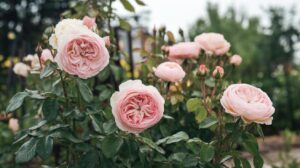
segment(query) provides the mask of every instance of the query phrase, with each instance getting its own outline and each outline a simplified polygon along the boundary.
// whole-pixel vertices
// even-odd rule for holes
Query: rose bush
[[[111,3],[100,2],[86,8],[100,15],[85,17],[79,15],[82,19],[62,19],[51,32],[45,35],[49,41],[37,47],[37,54],[38,62],[45,67],[36,70],[39,74],[33,73],[27,74],[28,78],[37,75],[39,79],[32,83],[28,88],[12,97],[6,109],[6,113],[14,113],[14,118],[19,118],[20,126],[12,122],[11,129],[16,133],[15,144],[19,147],[14,160],[19,164],[35,164],[47,167],[158,167],[234,167],[250,167],[249,161],[241,155],[241,151],[246,151],[253,155],[253,166],[258,167],[263,167],[263,160],[260,154],[256,140],[256,136],[264,136],[260,124],[271,124],[272,116],[275,110],[269,97],[262,90],[247,84],[239,84],[235,81],[229,81],[227,77],[236,69],[232,64],[237,65],[241,62],[229,53],[230,44],[221,34],[213,33],[204,33],[195,38],[194,42],[176,42],[173,34],[164,27],[153,30],[153,34],[149,35],[146,40],[150,45],[135,50],[143,56],[143,62],[135,64],[130,69],[126,54],[119,45],[111,25],[97,24],[106,21],[110,24],[111,19],[118,19],[122,27],[127,30],[129,24],[123,19],[116,16],[112,9]],[[128,11],[134,11],[134,7],[125,1],[120,1]],[[25,114],[19,111],[22,105],[30,108],[31,113]],[[50,46],[48,51],[43,53],[43,46]],[[80,1],[77,7],[85,7]],[[143,1],[137,1],[138,4],[143,5]],[[101,16],[99,11],[103,10]]]

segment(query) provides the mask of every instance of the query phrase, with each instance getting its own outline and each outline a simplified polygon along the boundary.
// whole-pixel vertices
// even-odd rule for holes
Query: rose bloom
[[[110,103],[112,108],[112,112],[115,119],[116,124],[121,130],[133,133],[139,133],[150,127],[151,127],[159,122],[163,115],[164,109],[164,102],[165,102],[163,98],[155,87],[143,85],[140,80],[129,80],[119,85],[119,91],[114,93],[110,99]]]
[[[270,99],[267,94],[260,89],[255,87],[248,84],[232,84],[225,90],[223,95],[220,101],[223,107],[225,108],[226,112],[234,116],[240,116],[246,123],[257,122],[255,123],[270,125],[272,122],[273,117],[272,116],[275,110]]]
[[[206,66],[205,64],[200,64],[198,70],[201,75],[204,75],[209,72],[209,70]]]
[[[223,35],[222,34],[214,33],[203,33],[195,37],[194,41],[198,43],[203,50],[208,54],[221,55],[223,55],[228,52],[228,51],[230,47],[230,43],[225,40]]]
[[[192,58],[197,58],[199,55],[200,51],[200,47],[197,43],[193,42],[180,42],[182,43],[178,43],[172,46],[170,46],[166,48],[168,51],[168,59],[171,60],[181,59]]]
[[[21,76],[26,77],[28,76],[28,72],[30,69],[31,68],[27,65],[21,62],[17,63],[16,63],[13,68],[14,73],[17,75]]]
[[[155,75],[156,76],[165,81],[175,82],[179,82],[180,81],[184,78],[186,73],[184,71],[180,65],[178,63],[174,62],[163,62],[155,68],[153,68]]]
[[[61,40],[58,44],[57,54],[55,60],[60,68],[66,72],[72,75],[76,75],[84,79],[89,78],[96,75],[108,65],[109,61],[109,54],[107,49],[105,46],[105,41],[95,33],[91,31],[77,31],[75,30],[64,35]]]
[[[85,16],[82,21],[84,23],[82,24],[86,26],[90,29],[93,29],[91,28],[95,27],[96,23],[95,22],[96,18],[92,18],[92,17]]]
[[[230,59],[230,64],[237,66],[238,66],[242,63],[242,59],[240,55],[233,55]]]
[[[48,49],[43,49],[42,54],[41,52],[41,57],[40,57],[42,65],[43,64],[45,64],[47,60],[50,60],[52,63],[54,61],[51,51]]]
[[[78,31],[85,31],[87,30],[92,31],[85,25],[84,25],[82,20],[76,19],[63,19],[55,26],[54,33],[50,36],[49,40],[49,44],[55,49],[59,48],[58,47],[58,44],[61,38],[64,42],[63,36],[66,34],[75,30]]]
[[[219,66],[216,66],[214,70],[212,75],[214,76],[212,77],[217,77],[218,74],[221,79],[224,75],[224,71],[223,67]]]
[[[8,126],[14,133],[18,131],[19,129],[19,124],[18,119],[11,118],[10,120],[9,118],[9,122]]]

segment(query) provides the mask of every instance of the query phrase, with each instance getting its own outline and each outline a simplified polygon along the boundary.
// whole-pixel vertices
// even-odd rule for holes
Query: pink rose
[[[209,71],[209,69],[207,68],[205,64],[200,64],[198,70],[201,75],[204,75],[208,73]]]
[[[17,63],[16,63],[13,68],[14,73],[17,75],[21,76],[26,77],[28,76],[28,72],[30,69],[31,68],[27,65],[21,62]]]
[[[97,24],[95,22],[96,18],[92,18],[92,17],[85,16],[82,21],[83,21],[83,25],[87,26],[90,30],[91,29]]]
[[[246,84],[232,84],[225,90],[222,97],[220,101],[223,107],[225,108],[226,112],[234,116],[240,116],[246,123],[257,122],[255,123],[270,125],[272,122],[273,117],[272,116],[275,110],[270,99],[267,94],[260,89],[250,85]]]
[[[228,51],[230,47],[230,43],[225,40],[223,35],[216,33],[203,33],[197,36],[196,36],[194,41],[198,43],[203,50],[208,54],[220,55],[224,55]]]
[[[51,51],[48,49],[43,49],[40,59],[41,59],[41,63],[44,64],[45,64],[47,60],[51,60],[49,61],[53,62],[53,57]]]
[[[143,85],[140,80],[129,80],[119,85],[119,92],[115,92],[110,99],[110,103],[112,108],[112,112],[116,123],[119,129],[133,133],[139,133],[152,126],[159,122],[163,115],[164,109],[164,100],[163,98],[155,87]]]
[[[155,75],[156,76],[165,81],[175,82],[179,82],[180,81],[184,78],[186,73],[184,71],[180,65],[175,62],[162,62],[157,68],[153,68]]]
[[[220,66],[216,66],[214,70],[212,75],[214,76],[212,77],[218,77],[222,78],[224,75],[224,71],[223,67]]]
[[[165,47],[164,50],[165,48],[168,52],[168,59],[171,60],[179,59],[194,58],[198,58],[200,51],[200,47],[197,43],[193,42],[181,42],[169,47]]]
[[[75,31],[67,33],[61,38],[58,44],[57,57],[56,55],[55,60],[58,64],[58,66],[66,72],[72,75],[77,75],[81,78],[85,79],[96,75],[108,65],[109,61],[109,54],[107,49],[105,46],[105,41],[95,33],[91,31]]]
[[[240,55],[233,55],[230,59],[230,64],[232,64],[236,66],[238,66],[242,63],[242,59]]]
[[[9,118],[9,122],[8,126],[14,133],[18,131],[19,129],[19,124],[18,119],[11,118],[10,120]]]

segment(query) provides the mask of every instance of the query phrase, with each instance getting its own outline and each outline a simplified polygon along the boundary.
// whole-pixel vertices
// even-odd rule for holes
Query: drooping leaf
[[[254,156],[253,161],[255,168],[262,168],[264,163],[264,161],[260,155],[261,154],[258,154]]]
[[[205,118],[199,125],[199,128],[203,129],[204,128],[208,128],[212,126],[218,122],[215,118],[209,117]]]
[[[29,94],[30,93],[24,92],[20,92],[16,94],[11,98],[11,99],[8,104],[7,109],[6,107],[6,112],[12,112],[16,110],[22,105],[24,100]]]
[[[165,151],[150,139],[143,137],[141,139],[143,143],[144,143],[149,146],[153,149],[154,149],[158,152],[162,154],[165,154]]]
[[[31,138],[31,139],[23,144],[16,153],[16,162],[18,163],[22,163],[30,161],[35,155],[36,153],[37,139],[33,138]]]
[[[120,0],[121,3],[125,9],[131,12],[135,12],[135,10],[131,3],[127,0]]]
[[[40,75],[40,79],[42,79],[47,77],[51,75],[56,70],[57,66],[55,63],[51,62],[47,62],[44,69],[43,70]]]
[[[121,147],[123,143],[123,139],[119,137],[117,137],[114,135],[109,135],[104,138],[101,146],[103,153],[107,158],[111,158],[117,154],[117,153]]]
[[[170,136],[164,138],[157,141],[156,144],[158,144],[158,145],[163,143],[164,144],[170,144],[185,140],[188,140],[189,138],[189,137],[185,132],[181,131],[177,133]]]
[[[85,101],[89,103],[89,102],[93,101],[93,95],[90,89],[87,84],[82,81],[83,80],[77,79],[76,82],[77,80],[77,84],[82,97]]]
[[[41,138],[38,143],[37,146],[37,152],[40,157],[44,159],[46,159],[51,155],[53,147],[53,140],[50,136],[46,136],[46,137]]]
[[[56,100],[52,99],[46,99],[44,103],[43,104],[42,110],[44,117],[47,121],[49,121],[53,120],[57,117],[59,108],[59,104]]]

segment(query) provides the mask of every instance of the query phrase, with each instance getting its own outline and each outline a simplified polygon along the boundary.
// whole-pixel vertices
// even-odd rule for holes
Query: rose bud
[[[212,76],[213,74],[213,77],[217,78],[218,77],[222,78],[224,75],[224,71],[223,67],[219,66],[216,66],[214,70]]]
[[[108,36],[107,36],[103,37],[103,38],[105,42],[105,46],[108,47],[109,47],[111,43],[110,42],[110,37]]]
[[[17,75],[21,76],[26,77],[28,76],[28,72],[30,69],[31,68],[27,65],[21,62],[17,63],[16,63],[13,68],[14,73]]]
[[[51,51],[48,49],[43,49],[43,51],[42,51],[40,59],[41,59],[41,63],[44,65],[48,59],[49,60],[52,62],[54,61]]]
[[[204,75],[209,72],[209,69],[207,68],[205,64],[200,64],[198,70],[198,72],[202,75]]]
[[[92,18],[92,17],[85,16],[82,21],[83,21],[83,25],[87,26],[90,30],[91,29],[94,27],[96,18]]]
[[[233,55],[230,59],[230,64],[237,66],[238,66],[242,63],[242,59],[241,56],[236,54],[237,55]]]
[[[9,121],[8,127],[15,133],[19,130],[19,124],[18,119],[11,118]]]

